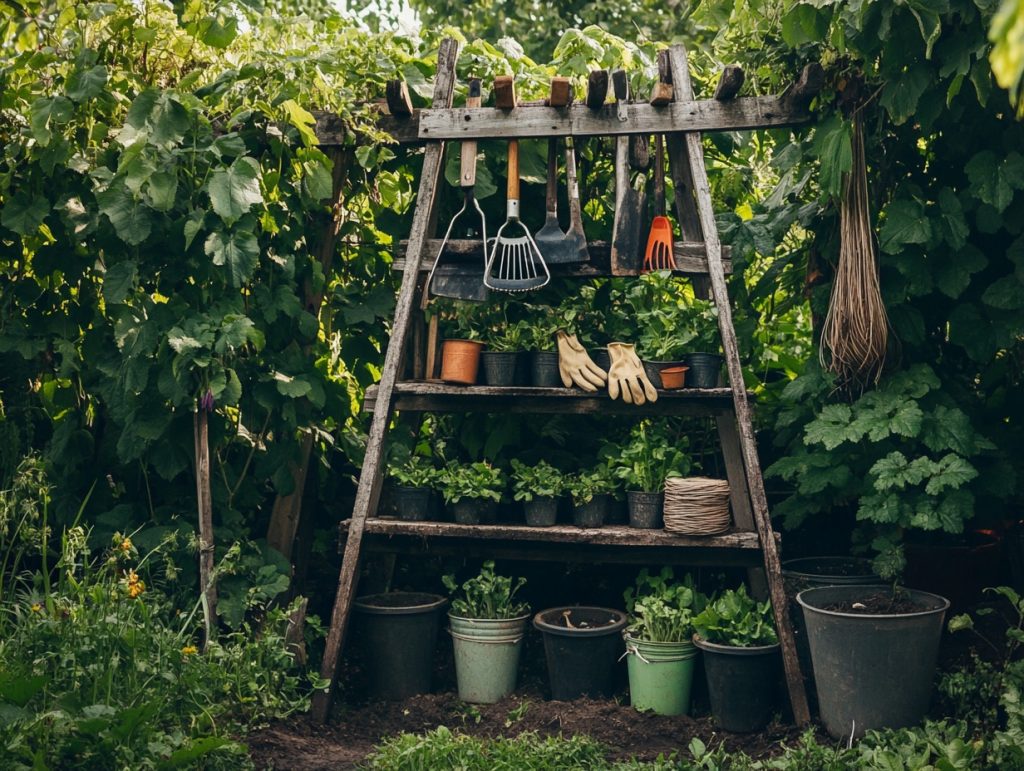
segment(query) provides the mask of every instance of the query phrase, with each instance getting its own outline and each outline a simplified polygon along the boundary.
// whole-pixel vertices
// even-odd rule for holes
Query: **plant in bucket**
[[[387,476],[396,483],[390,493],[393,506],[399,519],[411,521],[420,521],[429,519],[431,498],[440,473],[431,460],[419,455],[409,454],[402,460],[389,465]]]
[[[452,575],[445,575],[442,581],[453,597],[449,613],[450,631],[454,647],[457,685],[460,698],[466,702],[488,704],[496,702],[514,692],[521,647],[526,623],[529,617],[529,605],[514,597],[526,582],[525,577],[511,578],[498,575],[494,572],[494,561],[485,561],[478,575],[466,581],[459,587]]]
[[[695,631],[692,642],[704,652],[705,672],[713,716],[717,725],[724,730],[734,732],[753,732],[761,729],[769,722],[776,706],[777,685],[780,674],[780,651],[770,602],[758,602],[749,596],[745,586],[741,585],[738,589],[725,591],[715,596],[693,620]]]
[[[658,576],[651,576],[646,568],[641,571],[634,587],[627,589],[624,595],[630,622],[624,633],[632,706],[639,711],[651,710],[660,715],[681,715],[689,711],[692,682],[697,650],[692,641],[694,617],[704,609],[708,599],[696,589],[691,575],[676,583],[672,568],[665,567]]]
[[[711,301],[694,299],[687,308],[683,322],[695,332],[690,347],[695,350],[684,357],[684,363],[690,368],[687,373],[688,387],[697,388],[716,388],[718,384],[723,358],[718,352],[720,348],[720,336],[717,310]]]
[[[543,460],[531,466],[516,459],[511,459],[513,500],[522,502],[526,523],[531,526],[552,526],[556,523],[559,501],[565,490],[566,482],[563,473]]]
[[[614,478],[606,465],[600,464],[592,468],[570,476],[567,481],[566,488],[571,496],[573,504],[573,521],[576,526],[582,528],[592,528],[601,527],[607,518],[612,498],[611,494],[616,486]]]
[[[562,387],[558,365],[558,354],[555,349],[557,332],[559,328],[559,318],[552,307],[537,305],[528,305],[529,321],[524,337],[526,348],[531,351],[530,358],[531,386],[536,387],[554,388]]]
[[[484,523],[490,524],[496,520],[498,503],[500,502],[505,485],[505,478],[503,472],[486,461],[480,461],[464,464],[451,460],[440,473],[439,484],[442,495],[449,506],[457,524],[474,525]]]
[[[688,446],[688,439],[666,422],[641,421],[635,425],[627,442],[618,448],[606,448],[601,451],[613,460],[615,477],[625,482],[629,513],[629,523],[632,528],[654,529],[663,527],[664,483],[667,478],[687,476],[691,469],[691,460],[685,450]]]

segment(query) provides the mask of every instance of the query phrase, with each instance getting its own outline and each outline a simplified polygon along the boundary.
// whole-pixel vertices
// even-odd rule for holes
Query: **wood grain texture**
[[[515,87],[515,81],[513,76],[497,76],[494,80],[492,90],[494,95],[495,107],[501,110],[511,110],[517,106],[517,99]]]
[[[742,68],[738,65],[733,64],[725,67],[720,75],[713,97],[717,101],[726,101],[734,98],[738,93],[745,81],[745,74]]]
[[[781,645],[787,684],[795,722],[805,726],[810,720],[805,688],[790,621],[788,600],[784,590],[777,544],[772,528],[754,434],[750,404],[742,391],[734,391],[734,404],[741,451],[756,526],[762,545],[762,551],[777,630]],[[735,384],[744,382],[725,276],[721,261],[721,247],[717,230],[700,135],[689,132],[684,139],[694,181],[699,218],[704,232],[712,293],[718,313],[719,326],[730,382]],[[687,62],[686,46],[676,45],[671,48],[674,64]],[[687,68],[686,83],[675,80],[683,99],[687,92],[692,93]]]
[[[414,297],[419,277],[418,267],[429,235],[428,229],[438,187],[442,177],[444,143],[430,143],[425,152],[419,190],[410,234],[408,255],[411,267],[418,269],[405,272],[398,294],[391,338],[387,350],[377,393],[378,402],[389,407],[375,412],[369,431],[366,452],[358,486],[330,624],[320,674],[329,684],[328,689],[314,693],[312,712],[314,720],[325,722],[329,714],[334,691],[336,670],[348,625],[350,607],[357,585],[360,547],[364,525],[369,514],[377,509],[382,481],[381,466],[385,437],[389,423],[394,386],[401,371],[414,304]],[[450,107],[453,95],[455,64],[458,47],[456,40],[447,37],[440,46],[432,103],[438,107]]]
[[[551,78],[549,95],[546,101],[548,106],[553,107],[565,107],[571,102],[573,97],[571,83],[569,78],[557,76]]]
[[[199,569],[203,603],[204,625],[205,632],[202,647],[204,651],[210,642],[217,638],[217,607],[218,597],[214,571],[215,559],[214,549],[215,545],[212,517],[211,469],[208,436],[208,412],[201,407],[194,414],[194,431],[199,542]]]
[[[607,70],[597,70],[589,72],[587,91],[585,102],[586,107],[592,110],[600,109],[604,104],[607,96],[609,84],[609,76]]]
[[[404,80],[389,80],[386,85],[386,101],[389,111],[393,116],[400,117],[406,117],[412,114],[413,107],[407,84]]]

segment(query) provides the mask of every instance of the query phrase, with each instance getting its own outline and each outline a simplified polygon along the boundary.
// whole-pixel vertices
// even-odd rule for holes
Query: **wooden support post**
[[[813,62],[806,65],[797,81],[784,91],[780,99],[790,107],[800,110],[806,110],[813,98],[820,92],[824,85],[825,74],[821,64],[817,62]]]
[[[735,98],[745,81],[745,74],[742,68],[738,65],[727,65],[723,70],[713,96],[714,99],[720,101],[727,101]]]
[[[649,167],[650,161],[650,137],[646,135],[634,135],[630,137],[629,150],[629,166],[634,169],[639,170],[645,170]]]
[[[199,569],[205,632],[202,647],[204,652],[217,635],[217,604],[218,600],[215,573],[215,542],[212,518],[211,466],[210,461],[208,431],[208,410],[201,404],[194,416],[194,436],[196,467],[196,481],[199,536]]]
[[[659,107],[666,106],[674,100],[674,93],[669,52],[667,49],[659,52],[658,57],[658,62],[659,80],[655,85],[649,102],[652,106]]]
[[[777,545],[772,528],[752,423],[752,414],[745,387],[726,281],[721,259],[721,246],[718,235],[700,133],[687,133],[685,141],[696,193],[697,207],[707,249],[709,275],[712,293],[718,314],[719,327],[732,391],[742,457],[756,526],[759,536],[779,640],[781,645],[785,672],[793,715],[797,725],[809,724],[810,716],[804,682],[797,654],[782,577]],[[675,78],[675,85],[683,92],[682,98],[692,94],[689,78],[686,47],[678,43],[671,48],[674,75],[685,69],[685,83]]]
[[[493,90],[495,101],[495,105],[498,109],[507,110],[514,109],[517,105],[514,76],[497,76],[494,81],[493,86]]]
[[[589,72],[587,92],[585,103],[587,107],[593,110],[597,110],[603,107],[607,96],[609,82],[609,78],[607,70],[597,70]]]
[[[564,107],[571,103],[573,97],[571,83],[568,77],[555,76],[551,78],[549,96],[546,102],[547,106],[556,107]]]
[[[716,426],[730,490],[730,500],[734,523],[738,529],[748,532],[756,532],[756,527],[751,506],[749,489],[747,484],[735,415],[731,414],[716,416]],[[752,596],[762,601],[769,597],[768,588],[763,567],[748,568],[747,574]]]
[[[404,80],[399,80],[389,80],[386,84],[386,101],[390,114],[396,117],[404,118],[412,115],[413,107],[407,84]]]
[[[442,175],[444,142],[430,143],[426,148],[407,258],[412,269],[404,273],[396,304],[395,318],[377,393],[379,408],[373,416],[339,577],[339,581],[320,673],[329,684],[325,690],[314,693],[312,711],[313,719],[323,723],[328,717],[336,685],[335,677],[357,584],[360,549],[367,518],[377,507],[381,490],[384,440],[391,418],[394,387],[400,371],[413,309],[420,263],[429,234],[428,225]],[[440,46],[433,98],[434,107],[451,107],[458,45],[454,39],[446,38]]]

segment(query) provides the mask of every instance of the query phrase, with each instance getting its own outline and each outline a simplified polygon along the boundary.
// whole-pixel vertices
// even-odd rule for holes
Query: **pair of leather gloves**
[[[588,392],[596,392],[607,384],[609,396],[613,399],[621,397],[624,402],[639,405],[657,401],[657,392],[647,377],[642,363],[635,352],[633,344],[614,342],[608,345],[610,367],[607,373],[595,364],[576,336],[559,329],[557,337],[560,376],[565,387],[577,386]]]

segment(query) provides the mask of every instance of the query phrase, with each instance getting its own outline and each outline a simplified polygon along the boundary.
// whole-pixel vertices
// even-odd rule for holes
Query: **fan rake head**
[[[525,226],[516,218],[510,218],[497,232],[484,276],[484,283],[490,289],[508,292],[523,292],[537,289],[546,285],[550,280],[550,272],[534,240]],[[518,231],[521,235],[512,235]]]

